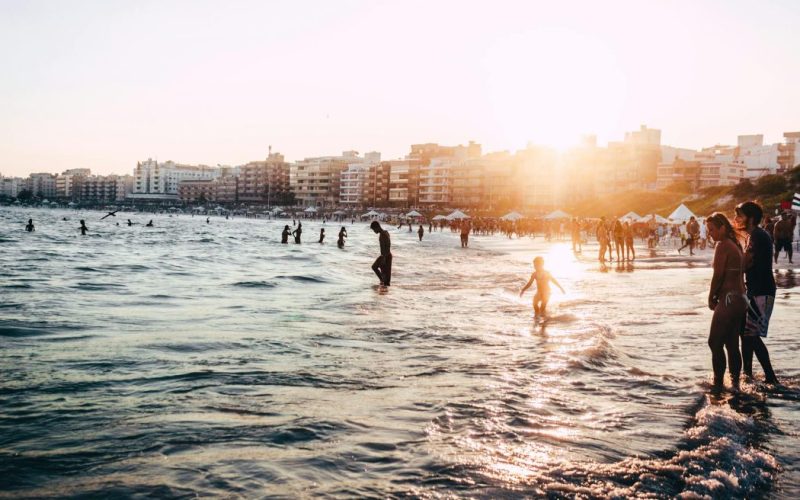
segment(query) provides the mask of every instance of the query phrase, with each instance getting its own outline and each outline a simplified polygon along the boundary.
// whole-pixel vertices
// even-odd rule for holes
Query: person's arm
[[[556,279],[551,275],[550,278],[553,283],[565,294],[566,292]]]
[[[754,260],[753,248],[758,242],[753,240],[752,234],[743,255],[743,270],[748,270],[753,266]]]
[[[532,273],[531,277],[530,278],[526,284],[522,289],[520,292],[519,296],[521,297],[524,293],[532,284],[535,279],[536,273]]]
[[[724,280],[724,274],[727,261],[727,252],[722,245],[718,245],[715,251],[713,262],[713,275],[709,291],[708,302],[709,309],[714,310],[719,300],[718,292],[722,285]]]

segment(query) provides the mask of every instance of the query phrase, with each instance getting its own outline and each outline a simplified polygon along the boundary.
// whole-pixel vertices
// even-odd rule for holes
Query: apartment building
[[[373,151],[360,158],[358,151],[346,151],[340,156],[332,156],[309,158],[290,164],[290,187],[294,194],[296,204],[305,207],[319,207],[324,208],[337,205],[340,201],[341,193],[342,172],[348,169],[350,165],[359,164],[370,165],[379,160],[381,154]]]
[[[394,207],[411,207],[419,205],[419,178],[421,161],[413,159],[405,159],[382,162],[381,166],[388,171],[387,195],[388,201],[388,205]]]
[[[33,195],[45,199],[55,199],[57,192],[57,187],[56,183],[57,175],[49,173],[33,173],[29,175],[28,182],[28,187]]]
[[[284,156],[279,153],[274,153],[270,151],[266,160],[250,162],[240,168],[238,184],[238,200],[243,202],[262,203],[272,205],[282,205],[291,204],[293,200],[290,185],[290,165],[284,160]],[[226,179],[225,184],[226,199],[231,200],[230,192],[232,181]]]
[[[165,195],[177,199],[179,185],[181,181],[196,180],[210,180],[220,176],[220,169],[216,167],[184,165],[169,161],[160,163],[152,159],[142,162],[138,162],[134,170],[134,177],[133,194],[140,198],[144,195]]]

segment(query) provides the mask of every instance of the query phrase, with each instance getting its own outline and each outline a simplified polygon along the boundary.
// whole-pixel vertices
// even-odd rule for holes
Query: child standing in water
[[[529,287],[536,281],[536,293],[533,299],[535,317],[545,316],[546,308],[550,295],[550,282],[552,282],[564,293],[564,289],[550,273],[550,272],[544,269],[544,260],[540,255],[533,259],[534,271],[529,280],[520,292],[520,298]]]

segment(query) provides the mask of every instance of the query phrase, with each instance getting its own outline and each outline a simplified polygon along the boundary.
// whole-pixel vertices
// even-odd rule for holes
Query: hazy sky
[[[688,147],[735,142],[737,134],[764,133],[766,142],[781,142],[783,131],[800,130],[800,1],[542,1],[254,1],[0,1],[0,173],[9,176],[87,166],[97,173],[130,173],[136,161],[150,157],[187,163],[239,164],[266,156],[268,144],[291,160],[349,150],[381,151],[385,159],[403,156],[412,142],[459,144],[472,139],[484,144],[484,151],[523,148],[529,141],[563,147],[575,143],[581,134],[596,133],[600,142],[621,139],[624,132],[643,124],[662,129],[663,143]]]

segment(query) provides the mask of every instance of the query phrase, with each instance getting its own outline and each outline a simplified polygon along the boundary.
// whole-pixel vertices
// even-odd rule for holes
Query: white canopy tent
[[[563,219],[567,219],[571,218],[571,215],[561,210],[556,210],[545,216],[545,219],[550,220]]]
[[[306,213],[316,213],[317,211],[318,210],[314,207],[310,206],[303,211]]]
[[[417,211],[415,210],[413,210],[404,215],[407,217],[422,217],[423,215]]]
[[[342,210],[338,210],[333,212],[333,215],[345,215],[346,213],[346,212]]]
[[[651,221],[655,216],[655,222],[665,224],[670,223],[670,221],[659,215],[655,214],[649,214],[639,219],[639,222],[647,222]]]
[[[432,220],[443,220],[448,218],[444,215],[437,215],[433,217]]]
[[[681,222],[688,221],[692,217],[696,217],[694,213],[683,204],[682,204],[674,210],[669,216],[668,219],[677,222]]]
[[[373,210],[370,210],[370,211],[366,213],[361,216],[363,218],[373,217],[377,217],[379,214],[379,213]]]
[[[468,215],[463,212],[459,210],[455,210],[455,211],[448,215],[446,218],[448,220],[467,219],[470,218]]]
[[[273,208],[271,212],[274,214],[278,214],[283,212],[283,211],[281,208],[277,207],[274,208]]]
[[[520,219],[524,218],[524,216],[516,211],[513,211],[501,217],[502,220],[509,221],[516,221]]]
[[[627,219],[631,220],[636,221],[640,220],[643,217],[633,211],[631,211],[619,218],[623,220]]]

